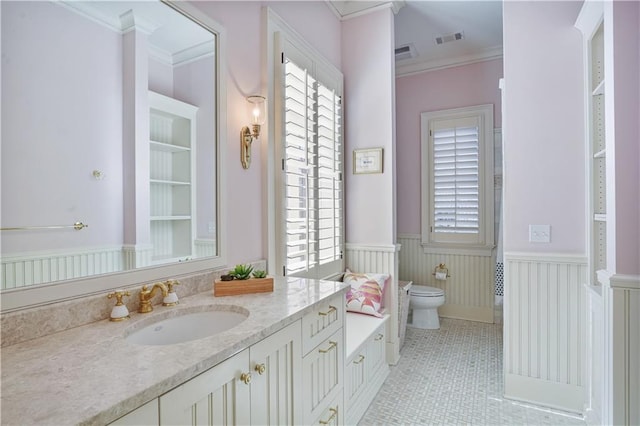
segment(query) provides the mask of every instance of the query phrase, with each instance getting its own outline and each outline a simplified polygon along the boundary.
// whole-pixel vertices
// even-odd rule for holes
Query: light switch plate
[[[550,230],[550,225],[529,225],[529,242],[550,243],[551,239]]]

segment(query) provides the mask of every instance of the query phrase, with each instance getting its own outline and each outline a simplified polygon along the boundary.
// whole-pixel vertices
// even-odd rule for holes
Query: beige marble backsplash
[[[108,320],[116,299],[108,299],[106,291],[104,294],[88,296],[62,302],[21,310],[0,315],[0,338],[2,347],[8,346],[98,321]],[[227,268],[199,274],[166,278],[168,279],[178,279],[181,284],[174,288],[179,298],[190,296],[200,292],[213,291],[213,281],[229,270]],[[130,312],[135,312],[139,306],[138,295],[143,284],[153,284],[149,282],[142,282],[135,286],[122,288],[131,292],[131,296],[123,299]],[[250,262],[257,269],[266,269],[266,260]],[[163,295],[157,294],[153,300],[153,306],[161,304]]]

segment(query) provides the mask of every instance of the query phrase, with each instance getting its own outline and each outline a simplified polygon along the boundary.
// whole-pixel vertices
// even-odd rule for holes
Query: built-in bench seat
[[[346,411],[345,424],[357,424],[373,400],[389,373],[389,366],[386,359],[387,325],[390,317],[387,313],[381,318],[357,313],[347,312],[345,320],[346,340],[345,389],[345,397]]]

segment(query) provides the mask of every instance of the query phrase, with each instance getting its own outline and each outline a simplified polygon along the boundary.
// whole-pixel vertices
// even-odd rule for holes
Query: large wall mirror
[[[188,4],[153,1],[5,1],[1,2],[2,83],[1,262],[0,284],[3,311],[60,300],[175,274],[184,274],[217,266],[221,263],[220,170],[221,107],[220,27]]]

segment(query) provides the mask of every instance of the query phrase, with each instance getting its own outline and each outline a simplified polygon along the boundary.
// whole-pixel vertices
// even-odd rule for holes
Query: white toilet
[[[445,301],[444,291],[438,288],[413,284],[409,292],[410,298],[410,305],[413,311],[412,316],[412,322],[411,326],[423,329],[440,329],[440,323],[437,308],[443,305]]]

